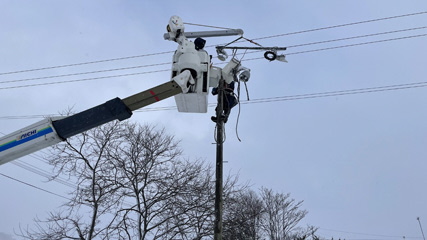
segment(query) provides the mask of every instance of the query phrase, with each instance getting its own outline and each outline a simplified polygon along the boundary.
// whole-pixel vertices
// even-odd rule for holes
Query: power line
[[[370,37],[383,35],[397,33],[403,32],[410,31],[425,29],[427,28],[427,26],[423,26],[423,27],[410,28],[406,29],[396,30],[384,32],[368,34],[355,36],[343,38],[334,39],[321,41],[299,44],[287,46],[288,49],[291,48],[303,47],[313,45],[329,43],[334,42],[350,40],[354,40],[354,39]],[[261,51],[250,51],[252,52],[248,52],[245,54],[250,54],[259,52],[263,52]],[[290,54],[285,54],[288,55]]]
[[[11,163],[21,168],[26,170],[43,177],[47,178],[48,180],[52,180],[57,182],[68,187],[75,188],[77,187],[77,185],[72,183],[68,180],[57,177],[52,176],[52,175],[44,170],[27,163],[17,160],[16,160]]]
[[[407,39],[414,38],[423,37],[427,36],[427,34],[422,34],[418,35],[415,35],[403,37],[388,39],[367,42],[359,43],[352,44],[339,46],[326,48],[318,49],[303,51],[299,52],[289,53],[286,55],[295,55],[299,54],[315,52],[343,48],[358,46],[380,43],[392,41]]]
[[[402,240],[403,239],[401,238],[405,236],[397,236],[383,237],[379,236],[381,237],[371,238],[353,238],[349,237],[351,238],[345,237],[336,237],[335,239],[352,240],[384,240],[385,238],[389,238],[390,240],[390,238],[398,240]],[[420,238],[412,237],[414,238],[412,239],[422,239]],[[331,235],[331,238],[333,238],[335,237]],[[407,238],[406,236],[405,238]]]
[[[393,85],[374,87],[354,89],[347,90],[333,91],[315,93],[295,95],[275,97],[254,99],[249,101],[247,100],[241,102],[241,104],[247,104],[266,103],[286,101],[293,101],[307,99],[313,99],[318,98],[339,96],[361,94],[379,92],[391,91],[409,89],[416,88],[427,87],[427,82],[420,82],[416,83],[400,84]],[[165,107],[157,109],[154,108],[141,110],[137,110],[137,112],[156,111],[169,110],[173,110],[177,108],[170,105],[170,107]],[[210,107],[214,107],[216,104],[210,104]]]
[[[401,239],[402,237],[403,236],[388,235],[378,234],[366,233],[354,232],[338,230],[322,228],[319,228],[319,230],[329,231],[343,233],[359,235],[370,236],[376,237],[393,238],[397,238]],[[421,239],[418,237],[406,237],[404,238],[415,239]],[[350,238],[354,240],[356,239]],[[364,240],[366,240],[365,238]]]
[[[293,101],[307,99],[311,99],[329,97],[339,96],[360,94],[391,91],[427,87],[427,82],[414,82],[416,83],[400,84],[390,85],[384,86],[364,88],[344,90],[313,93],[294,95],[274,97],[254,99],[250,100],[241,101],[241,104],[249,104],[266,103],[286,101]],[[160,107],[146,108],[139,110],[134,111],[136,112],[145,112],[162,111],[175,110],[178,108],[175,106],[167,106],[165,107]],[[44,115],[24,115],[22,116],[4,116],[0,117],[0,119],[10,120],[19,119],[26,119],[39,118]],[[213,107],[217,104],[209,104],[209,107]]]
[[[427,82],[419,82],[415,83],[401,84],[385,86],[365,88],[346,90],[306,94],[287,96],[267,98],[256,99],[251,101],[242,101],[241,104],[247,104],[262,103],[284,101],[292,101],[304,99],[311,99],[315,98],[337,96],[354,94],[358,94],[378,92],[407,89],[423,87],[427,87]],[[66,199],[70,201],[70,199],[60,195],[41,188],[37,187],[33,185],[0,173],[3,176],[32,187],[46,192]],[[22,164],[17,163],[16,165],[40,175],[46,177],[47,175],[41,171],[34,168],[30,168],[26,167]],[[159,110],[171,110],[177,107],[165,107],[163,108],[156,108]],[[372,236],[384,236],[386,235],[377,235],[369,234]],[[71,185],[65,184],[70,187],[76,187]],[[210,104],[210,108],[214,106],[214,104]],[[388,237],[397,237],[395,236],[386,236]]]
[[[158,66],[165,65],[170,65],[170,62],[163,62],[165,63],[160,63],[144,65],[128,67],[119,68],[102,70],[85,72],[68,74],[49,76],[40,77],[34,78],[28,78],[24,79],[12,80],[0,81],[0,84],[30,81],[48,79],[55,78],[75,76],[89,74],[108,72],[117,71],[127,70],[141,68]],[[391,31],[362,35],[349,37],[329,40],[321,41],[314,42],[287,46],[287,48],[294,48],[313,45],[328,43],[340,41],[350,40],[375,36],[390,34],[403,32],[410,31],[425,29],[427,28],[427,25],[422,27],[418,27]],[[261,51],[254,51],[253,52],[249,52],[246,54],[257,53]]]
[[[59,68],[78,66],[91,64],[108,62],[124,60],[132,59],[165,54],[169,54],[175,51],[166,51],[164,52],[160,52],[156,53],[146,54],[131,56],[115,58],[101,60],[68,64],[53,66],[49,67],[45,67],[30,69],[14,71],[0,73],[0,75],[7,75],[21,73],[36,71],[47,70]],[[381,18],[362,21],[344,24],[335,25],[326,27],[317,28],[306,30],[288,33],[274,35],[263,37],[256,38],[252,40],[258,40],[279,37],[299,34],[336,28],[374,22],[394,19],[419,15],[426,14],[427,10],[422,12],[412,13]],[[213,26],[197,24],[198,25],[202,26],[211,27],[215,27]],[[191,23],[186,24],[197,25]],[[214,28],[219,28],[218,26]]]
[[[335,91],[316,93],[306,94],[287,96],[267,98],[257,99],[249,101],[245,101],[241,102],[242,104],[265,103],[269,102],[286,101],[292,101],[306,99],[310,99],[326,97],[361,94],[379,92],[392,91],[399,90],[416,88],[427,87],[427,82],[419,82],[421,83],[416,83],[402,84],[385,86],[377,87],[364,88],[348,90]]]
[[[70,182],[66,179],[64,179],[58,176],[54,177],[48,172],[35,166],[20,160],[16,160],[12,162],[11,163],[21,168],[46,178],[49,180],[53,180],[61,184],[72,188],[76,188],[78,186],[77,185]],[[43,158],[38,155],[34,153],[29,155],[33,158],[42,162],[46,162]],[[5,135],[7,135],[2,132],[0,132],[0,134]]]
[[[30,81],[46,79],[54,78],[65,77],[80,75],[90,74],[108,72],[114,71],[118,71],[134,69],[141,68],[159,66],[172,64],[169,62],[165,62],[167,63],[161,63],[145,65],[136,66],[119,68],[102,70],[86,72],[68,74],[49,76],[23,79],[13,80],[0,81],[0,84],[9,83],[19,82]]]
[[[6,87],[0,88],[0,90],[12,89],[30,87],[50,85],[76,82],[89,81],[102,79],[109,78],[124,77],[138,75],[170,71],[169,69],[165,69],[161,70],[151,71],[137,73],[125,74],[106,76],[72,80],[60,81],[45,83],[32,84],[15,86]],[[287,53],[286,55],[294,55],[307,53],[323,51],[351,47],[366,45],[381,43],[400,40],[422,37],[427,36],[427,34],[421,34],[417,35],[414,35],[402,37],[373,41],[351,44],[325,48],[304,51]],[[250,61],[255,60],[264,59],[264,57],[259,57],[257,58],[246,59],[242,61]]]
[[[69,67],[85,65],[99,63],[109,62],[122,60],[126,60],[130,59],[137,58],[152,56],[173,53],[175,51],[165,51],[167,52],[163,52],[147,54],[132,56],[116,58],[101,60],[93,61],[89,62],[85,62],[70,64],[61,65],[48,67],[38,68],[23,70],[7,72],[0,73],[0,76],[5,75],[21,73],[36,71],[47,70],[59,68]]]
[[[409,89],[416,88],[427,87],[427,82],[419,82],[417,83],[413,83],[392,85],[376,87],[353,89],[347,90],[333,91],[314,93],[296,95],[282,96],[277,97],[263,98],[241,101],[241,104],[246,104],[265,103],[285,101],[292,101],[306,99],[310,99],[328,97],[359,94],[390,91]],[[141,110],[137,110],[134,112],[144,112],[161,111],[174,110],[178,108],[175,106],[169,106],[165,107],[146,108]],[[23,116],[6,116],[0,117],[0,119],[16,119],[25,118],[23,119],[39,118],[39,115],[25,115]],[[216,104],[209,104],[209,107],[214,107]]]
[[[412,13],[408,14],[394,16],[381,18],[368,20],[355,22],[351,23],[335,25],[326,27],[316,28],[307,30],[299,31],[288,33],[274,35],[265,37],[261,37],[252,39],[253,40],[259,40],[273,38],[286,36],[299,34],[311,32],[336,28],[344,27],[362,24],[375,22],[400,18],[413,16],[425,14],[427,13],[427,11],[423,11],[423,12]]]
[[[31,187],[45,192],[62,198],[66,199],[70,201],[72,201],[72,200],[66,197],[56,193],[50,191],[36,186],[32,184],[19,180],[10,176],[6,175],[2,173],[0,173],[0,175],[15,181],[26,185]]]
[[[41,119],[45,118],[49,116],[54,116],[52,115],[27,115],[23,116],[5,116],[1,117],[0,115],[0,119],[14,120],[19,119],[30,119],[41,118]]]
[[[414,38],[423,37],[427,36],[427,34],[419,34],[421,35],[416,35],[401,37],[388,39],[373,41],[359,43],[344,45],[332,47],[316,49],[308,50],[304,51],[287,53],[287,56],[291,55],[295,55],[309,53],[322,51],[338,49],[343,48],[359,46],[366,45],[381,43],[393,41],[408,39]],[[246,59],[242,61],[250,61],[255,60],[264,59],[264,57],[259,57],[257,58]]]
[[[44,83],[32,84],[15,86],[7,87],[0,88],[0,90],[11,89],[21,88],[30,87],[41,86],[59,84],[76,82],[89,81],[97,80],[101,79],[110,78],[125,77],[138,75],[156,73],[160,72],[171,71],[168,69],[165,69],[161,70],[151,71],[135,73],[127,74],[113,75],[109,76],[97,77],[90,78],[80,79],[69,80],[52,82]]]
[[[34,173],[40,176],[45,177],[49,179],[53,179],[55,181],[64,185],[72,188],[77,189],[78,185],[74,184],[70,182],[66,179],[64,179],[58,176],[54,177],[44,170],[27,163],[26,163],[22,161],[16,160],[11,163],[13,164],[24,169]],[[16,181],[30,186],[35,188],[49,193],[66,199],[72,201],[74,201],[68,198],[41,188],[14,178],[0,173],[0,175],[2,175],[6,177]],[[36,159],[42,161],[46,161],[38,155],[34,153],[29,155],[30,156]],[[124,201],[124,203],[130,206],[132,205],[131,203]],[[4,133],[0,132],[0,134],[5,135]]]

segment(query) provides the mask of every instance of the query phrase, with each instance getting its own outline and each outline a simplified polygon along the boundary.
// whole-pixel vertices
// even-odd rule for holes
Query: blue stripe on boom
[[[50,133],[54,130],[50,127],[47,128],[42,130],[33,135],[18,141],[14,141],[2,146],[0,146],[0,152],[4,151],[22,144],[35,139],[41,137]]]

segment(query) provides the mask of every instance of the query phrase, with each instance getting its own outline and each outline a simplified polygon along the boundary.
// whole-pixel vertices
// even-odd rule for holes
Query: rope
[[[228,28],[215,26],[207,25],[200,24],[190,23],[184,22],[184,24],[189,25],[204,27],[213,28],[222,29],[229,30],[234,28]]]
[[[249,42],[261,47],[263,46],[257,43],[252,40],[245,38],[243,36],[241,37],[247,41],[249,41]]]
[[[215,124],[214,135],[214,139],[217,144],[219,143],[217,138],[217,134],[218,128],[217,130],[218,124],[218,123]],[[222,143],[224,143],[226,141],[226,137],[225,124],[223,126],[223,139]]]
[[[225,47],[229,45],[238,41],[244,37],[242,36],[238,38],[223,46]]]
[[[247,96],[247,101],[250,101],[249,93],[248,88],[246,82],[244,82],[245,87]]]
[[[240,118],[241,109],[240,98],[240,84],[241,84],[239,80],[238,85],[238,90],[237,88],[238,93],[237,97],[238,105],[238,113],[236,123],[235,130],[237,139],[238,139],[240,143],[241,141],[241,140],[239,136],[238,130],[238,126]]]

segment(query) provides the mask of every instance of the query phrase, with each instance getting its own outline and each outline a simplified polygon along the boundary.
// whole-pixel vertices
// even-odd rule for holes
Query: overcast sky
[[[245,37],[265,46],[288,46],[286,63],[264,60],[262,52],[245,54],[243,65],[251,69],[251,77],[248,86],[251,101],[241,105],[237,132],[242,142],[236,138],[237,106],[233,111],[226,128],[227,137],[224,147],[225,173],[239,174],[242,182],[250,181],[255,189],[262,186],[289,194],[297,200],[304,200],[303,207],[310,212],[302,223],[320,227],[318,234],[326,238],[366,239],[422,239],[418,216],[427,229],[427,69],[426,64],[427,0],[393,1],[389,0],[269,1],[82,1],[40,1],[2,0],[0,6],[0,134],[6,134],[41,120],[41,116],[57,114],[71,108],[75,111],[81,111],[116,97],[126,97],[169,80],[171,58],[177,44],[162,39],[171,15],[178,15],[187,23],[243,29]],[[182,146],[187,156],[215,163],[214,126],[210,119],[215,109],[210,108],[208,114],[186,114],[160,108],[175,106],[173,98],[148,107],[149,111],[136,112],[131,120],[144,124],[156,124],[182,140]],[[31,226],[35,217],[43,217],[60,206],[64,199],[0,175],[0,239],[8,239],[21,226]],[[64,195],[72,189],[57,183],[46,183],[46,178],[28,171],[16,164],[29,164],[49,172],[51,167],[39,160],[40,152],[0,166],[0,173],[60,195]],[[29,79],[148,65],[159,65],[131,69],[33,80]],[[234,37],[207,38],[207,46],[231,42]],[[59,68],[50,67],[118,58],[127,59]],[[186,24],[186,31],[205,31],[214,29]],[[297,45],[343,38],[347,40],[301,46]],[[12,72],[49,67],[45,70],[6,74]],[[131,74],[135,75],[110,78],[99,77]],[[206,51],[215,56],[215,48],[209,47]],[[356,38],[352,37],[374,34],[370,37]],[[254,46],[248,42],[239,46]],[[319,28],[323,30],[301,32]]]

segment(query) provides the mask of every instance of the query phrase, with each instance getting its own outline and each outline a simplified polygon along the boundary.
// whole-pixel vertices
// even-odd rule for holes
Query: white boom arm
[[[70,137],[106,123],[115,120],[124,120],[130,117],[133,111],[159,101],[181,93],[187,93],[189,89],[188,87],[195,83],[189,71],[185,71],[175,77],[171,81],[145,91],[139,93],[124,99],[115,98],[105,103],[77,114],[67,117],[48,118],[0,138],[0,165],[58,143]]]
[[[7,162],[34,152],[58,143],[62,141],[62,140],[57,134],[52,124],[52,119],[48,118],[43,120],[22,129],[12,133],[0,139],[0,164],[3,164]]]

